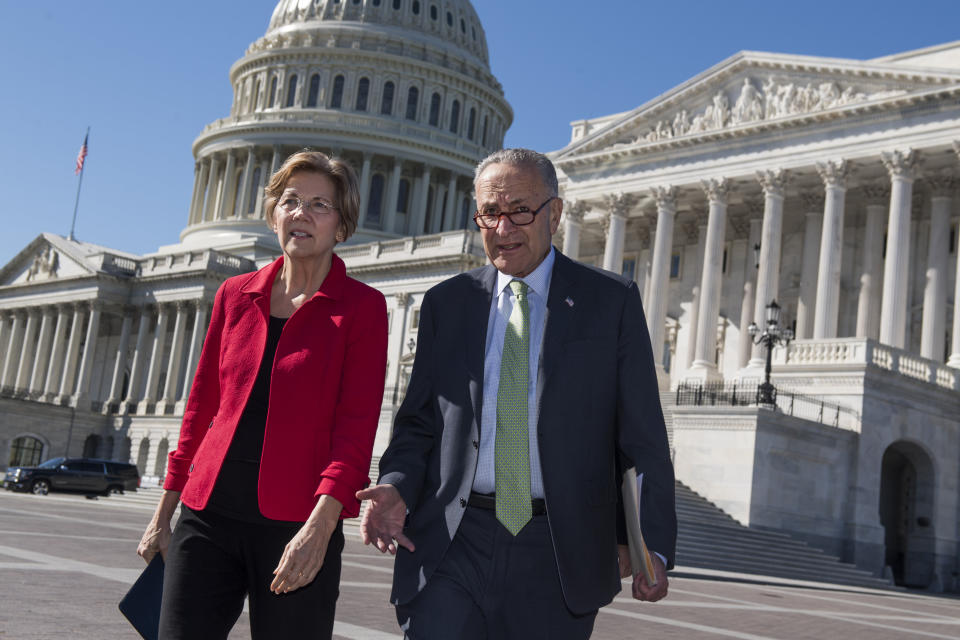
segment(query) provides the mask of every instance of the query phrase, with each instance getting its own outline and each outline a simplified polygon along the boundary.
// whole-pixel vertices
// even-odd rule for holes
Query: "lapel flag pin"
[[[572,307],[574,306],[574,302],[570,297],[566,297],[565,300],[566,304],[570,307]]]

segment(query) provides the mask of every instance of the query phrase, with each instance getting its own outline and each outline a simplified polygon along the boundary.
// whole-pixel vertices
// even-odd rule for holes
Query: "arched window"
[[[308,94],[307,107],[316,107],[318,102],[319,87],[320,81],[320,74],[313,74],[310,80]]]
[[[447,10],[446,17],[446,21],[448,26],[451,27],[453,26],[453,16],[451,12]]]
[[[439,93],[434,92],[432,95],[431,100],[429,116],[429,124],[432,126],[439,126],[439,118],[441,101],[441,97]]]
[[[290,76],[288,83],[285,107],[289,108],[294,106],[298,79],[296,73]]]
[[[412,11],[414,15],[419,15],[420,11],[420,4],[419,0],[414,0],[412,4]]]
[[[247,214],[249,215],[254,213],[255,211],[257,196],[259,192],[259,186],[261,178],[261,167],[256,167],[253,172],[251,181],[248,201]]]
[[[488,116],[484,116],[482,131],[482,138],[481,142],[482,146],[487,147],[487,140],[488,120]]]
[[[393,0],[392,6],[394,10],[399,10],[401,7],[401,0]]]
[[[365,222],[367,226],[375,227],[379,227],[381,220],[384,185],[385,180],[382,174],[377,173],[372,176],[367,209]]]
[[[384,84],[382,93],[381,106],[381,114],[386,115],[392,115],[392,110],[395,86],[393,82],[389,81]]]
[[[402,178],[399,183],[398,193],[396,205],[396,212],[407,214],[408,210],[408,206],[410,187],[410,182],[406,178]]]
[[[418,105],[419,91],[417,87],[411,86],[408,91],[408,95],[406,109],[406,119],[415,121],[417,118]]]
[[[12,441],[8,466],[35,466],[41,462],[43,451],[43,442],[34,437],[25,435],[16,438]]]
[[[359,80],[356,98],[355,107],[355,111],[366,111],[369,93],[370,82],[368,78],[364,77]]]
[[[459,100],[454,99],[451,109],[450,132],[454,134],[458,134],[458,129],[460,113],[460,104]]]
[[[373,0],[372,4],[376,7],[379,7],[381,3],[381,0]]]
[[[140,442],[138,450],[137,462],[136,463],[141,475],[145,475],[147,470],[146,465],[148,460],[150,445],[149,437],[144,437]]]
[[[431,19],[435,21],[436,20],[438,19],[438,10],[436,5],[431,5],[430,8],[430,15]]]
[[[165,475],[167,466],[167,456],[169,449],[169,443],[167,438],[162,438],[158,445],[157,455],[153,474],[162,479]]]
[[[93,434],[89,434],[85,440],[82,451],[82,456],[89,458],[97,457],[98,450],[100,443],[100,436]]]
[[[465,35],[466,33],[466,24],[465,22],[462,18],[460,21],[460,25],[461,33]]]
[[[342,105],[342,101],[344,86],[344,75],[337,75],[334,80],[330,107],[334,109],[339,109]]]
[[[275,104],[277,85],[277,77],[273,76],[271,80],[268,101],[268,108],[273,108]]]
[[[471,108],[469,115],[467,135],[469,140],[474,140],[476,113],[476,108]]]

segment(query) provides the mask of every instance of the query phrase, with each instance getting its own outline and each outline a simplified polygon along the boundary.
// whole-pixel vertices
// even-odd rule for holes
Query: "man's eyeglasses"
[[[513,225],[522,226],[531,224],[534,220],[537,214],[549,203],[557,197],[551,196],[533,211],[526,207],[522,206],[513,211],[498,211],[494,209],[482,211],[476,211],[473,217],[478,227],[484,229],[492,229],[497,227],[501,216],[506,216]]]
[[[332,213],[338,209],[332,205],[318,198],[307,201],[296,196],[288,195],[281,198],[278,203],[277,206],[287,214],[293,214],[296,210],[301,209],[305,212],[318,215]]]

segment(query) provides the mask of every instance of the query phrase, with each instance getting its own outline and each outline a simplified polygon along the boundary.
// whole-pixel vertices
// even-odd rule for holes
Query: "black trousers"
[[[322,568],[312,583],[293,592],[277,595],[268,590],[285,546],[299,530],[298,526],[247,523],[206,511],[194,511],[182,505],[180,519],[174,531],[166,559],[160,622],[160,639],[165,640],[206,640],[225,639],[243,610],[244,597],[248,595],[251,632],[253,640],[280,638],[332,638],[344,542],[341,522],[332,534]]]
[[[515,537],[497,521],[494,511],[468,506],[457,532],[440,565],[419,594],[409,602],[396,608],[398,621],[408,640],[584,640],[590,637],[597,612],[576,616],[566,607],[555,559],[547,515],[535,516]]]

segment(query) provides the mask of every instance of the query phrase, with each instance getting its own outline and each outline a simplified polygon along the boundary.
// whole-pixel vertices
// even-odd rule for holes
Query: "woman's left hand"
[[[328,495],[322,495],[309,518],[286,546],[278,565],[273,572],[275,576],[270,585],[270,590],[277,594],[287,593],[308,585],[312,582],[322,567],[329,541],[338,523],[342,506],[340,502]]]

